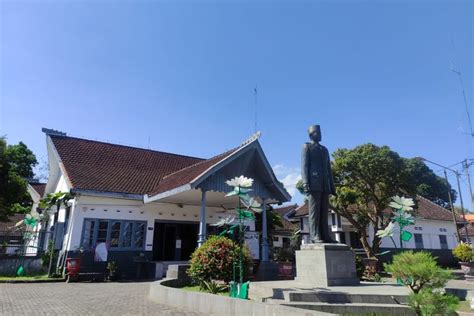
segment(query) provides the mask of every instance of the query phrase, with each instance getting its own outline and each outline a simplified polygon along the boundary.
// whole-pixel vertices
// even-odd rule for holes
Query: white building
[[[253,191],[249,193],[265,204],[280,203],[290,200],[290,196],[275,176],[258,141],[258,136],[254,136],[239,146],[209,159],[204,159],[71,137],[56,131],[45,129],[50,173],[44,194],[55,192],[70,192],[75,195],[68,208],[63,208],[51,218],[47,230],[53,230],[56,237],[56,249],[60,249],[61,257],[82,257],[81,270],[103,270],[107,261],[117,261],[118,271],[124,277],[133,277],[140,272],[144,277],[161,276],[163,266],[170,262],[187,261],[197,245],[205,240],[207,235],[216,232],[216,228],[210,225],[233,214],[237,203],[237,197],[223,197],[233,189],[225,184],[225,180],[242,175],[254,178]],[[255,231],[255,224],[251,222],[245,237],[254,258],[259,259],[259,233]],[[107,258],[99,258],[97,248],[101,243],[107,250]]]
[[[409,242],[403,242],[403,249],[422,249],[429,250],[439,257],[443,255],[444,263],[449,263],[453,259],[451,251],[457,244],[456,230],[457,228],[454,223],[452,213],[448,210],[432,202],[425,198],[418,196],[416,201],[417,207],[414,213],[416,221],[415,225],[404,228],[414,235]],[[335,240],[346,244],[357,250],[362,249],[362,245],[355,229],[348,221],[332,211],[328,219],[328,224]],[[309,239],[308,216],[308,208],[306,203],[296,209],[292,217],[294,219],[299,219],[303,238],[303,242],[307,243]],[[381,249],[386,250],[393,250],[395,246],[390,238],[383,238],[381,244]],[[400,242],[395,231],[394,240],[397,248],[400,248]],[[373,236],[373,230],[369,228],[369,242],[372,242]],[[458,218],[458,229],[462,222]]]

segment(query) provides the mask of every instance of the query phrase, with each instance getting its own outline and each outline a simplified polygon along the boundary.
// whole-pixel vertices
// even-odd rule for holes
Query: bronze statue
[[[301,164],[303,186],[308,198],[310,243],[336,243],[330,236],[328,224],[329,198],[330,194],[335,195],[335,190],[330,161],[329,153],[326,147],[320,144],[321,138],[321,131],[319,125],[313,125],[309,127],[308,131],[311,142],[304,144],[302,154],[302,166]]]

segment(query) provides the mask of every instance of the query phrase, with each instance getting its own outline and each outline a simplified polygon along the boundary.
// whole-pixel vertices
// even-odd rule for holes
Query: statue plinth
[[[301,250],[296,251],[296,276],[295,281],[302,284],[313,287],[355,285],[359,285],[360,282],[356,272],[355,256],[350,247],[344,244],[324,243],[314,243],[312,244],[306,244],[301,246]]]

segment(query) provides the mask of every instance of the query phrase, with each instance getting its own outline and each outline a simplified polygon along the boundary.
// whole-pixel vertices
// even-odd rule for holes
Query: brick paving
[[[135,315],[198,316],[199,314],[152,302],[147,298],[150,282],[125,283],[46,283],[12,284],[0,284],[0,315]]]

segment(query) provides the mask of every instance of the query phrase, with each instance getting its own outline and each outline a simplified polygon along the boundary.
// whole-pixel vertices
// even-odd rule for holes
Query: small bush
[[[231,281],[233,276],[234,262],[236,267],[235,272],[238,277],[239,253],[239,246],[230,239],[223,236],[211,236],[203,245],[195,250],[191,257],[191,265],[188,271],[188,275],[203,288],[207,288],[206,287],[204,282],[209,282],[212,280],[221,280],[225,282]],[[247,272],[252,263],[250,253],[246,247],[243,247],[244,271]]]
[[[393,277],[401,279],[415,293],[417,293],[424,287],[435,289],[444,287],[448,280],[452,279],[452,274],[438,266],[434,257],[430,253],[421,251],[422,252],[404,251],[394,256],[392,264],[384,264],[385,271],[391,273]]]
[[[446,295],[439,292],[434,292],[428,288],[423,288],[420,292],[416,293],[412,293],[409,298],[409,305],[414,308],[418,316],[419,315],[427,316],[430,315],[444,315],[455,314],[455,311],[459,302],[458,298],[454,296],[450,295]]]
[[[53,252],[53,256],[52,261],[53,265],[56,261],[57,263],[58,255],[57,251],[53,250],[53,242],[50,238],[48,241],[48,243],[47,250],[41,255],[41,259],[42,267],[46,269],[48,268],[50,260],[51,252]]]
[[[453,255],[461,262],[471,262],[474,256],[473,249],[471,245],[466,243],[459,243],[452,251]]]

